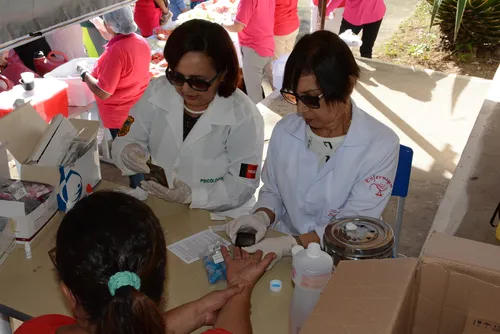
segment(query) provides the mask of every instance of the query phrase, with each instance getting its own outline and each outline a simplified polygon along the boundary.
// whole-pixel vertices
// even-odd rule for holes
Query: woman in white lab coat
[[[275,252],[278,256],[275,262],[285,255],[290,254],[291,248],[297,244],[306,246],[311,242],[320,242],[327,224],[334,218],[359,215],[380,218],[391,194],[398,161],[399,139],[394,132],[359,108],[351,98],[360,70],[348,46],[336,35],[328,31],[318,31],[301,39],[295,47],[286,65],[282,93],[283,97],[290,103],[297,105],[297,113],[286,116],[276,126],[272,135],[262,176],[264,184],[252,214],[239,217],[226,226],[226,232],[233,242],[239,229],[244,226],[251,226],[257,230],[256,245],[246,248],[250,253],[260,249],[266,253]],[[263,239],[269,226],[289,235],[283,237]]]
[[[176,28],[167,41],[164,54],[169,65],[165,76],[152,81],[142,98],[134,108],[114,142],[112,151],[115,163],[125,175],[150,172],[146,163],[151,156],[152,163],[163,168],[166,172],[168,187],[152,181],[141,181],[141,187],[150,193],[167,201],[188,204],[193,208],[201,208],[216,212],[247,206],[260,182],[260,170],[264,137],[263,118],[251,100],[236,87],[238,79],[238,62],[234,47],[228,34],[220,25],[200,20],[192,20]]]

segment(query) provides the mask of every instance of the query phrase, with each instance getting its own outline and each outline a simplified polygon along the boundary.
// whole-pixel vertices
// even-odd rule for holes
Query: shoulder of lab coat
[[[151,81],[142,97],[131,110],[129,118],[132,117],[133,121],[128,132],[125,135],[117,137],[112,144],[112,153],[113,159],[117,167],[122,171],[124,175],[132,175],[136,173],[125,167],[121,158],[121,154],[125,146],[134,143],[141,145],[149,153],[148,143],[152,123],[155,118],[157,113],[163,111],[152,103],[151,103],[150,99],[157,94],[173,95],[175,93],[175,89],[170,85],[165,77],[161,77]]]
[[[264,141],[264,120],[255,104],[240,90],[236,90],[230,97],[226,98],[216,96],[214,104],[219,106],[226,111],[233,113],[235,121],[230,127],[229,135],[226,141],[229,164],[228,168],[229,172],[226,176],[223,181],[218,181],[208,194],[206,188],[192,188],[192,202],[191,207],[196,208],[202,208],[217,211],[222,211],[238,207],[248,201],[254,194],[260,182],[261,167],[262,161],[262,153]],[[254,179],[246,178],[239,175],[243,164],[253,165],[257,166],[256,175]]]
[[[372,146],[369,160],[365,161],[362,170],[363,171],[352,188],[346,204],[335,217],[340,218],[352,216],[366,216],[380,219],[385,208],[391,196],[397,168],[399,155],[399,138],[394,131],[362,110],[355,106],[353,117],[357,117],[362,122],[357,122],[350,137],[346,137],[346,141],[345,145],[355,145],[356,141]],[[317,234],[322,238],[326,226],[318,226],[316,229]],[[380,191],[375,191],[376,187],[380,187]],[[353,118],[353,125],[356,123]]]

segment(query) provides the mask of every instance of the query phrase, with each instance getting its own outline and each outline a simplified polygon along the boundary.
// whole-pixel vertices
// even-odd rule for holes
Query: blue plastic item
[[[413,156],[413,150],[410,148],[400,144],[400,151],[396,175],[392,193],[392,196],[398,197],[397,211],[396,218],[395,241],[393,249],[393,257],[398,258],[399,239],[402,226],[402,221],[404,210],[405,200],[408,194],[411,172]]]

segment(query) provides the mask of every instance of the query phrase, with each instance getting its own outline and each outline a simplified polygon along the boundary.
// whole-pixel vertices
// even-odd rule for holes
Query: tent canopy
[[[0,0],[0,52],[29,42],[55,30],[69,25],[85,21],[93,17],[109,12],[136,1],[137,0]]]

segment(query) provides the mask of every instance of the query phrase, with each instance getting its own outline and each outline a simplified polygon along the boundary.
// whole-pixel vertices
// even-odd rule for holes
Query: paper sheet
[[[186,263],[190,264],[202,258],[204,254],[207,250],[209,245],[215,244],[218,240],[223,246],[229,246],[230,242],[227,241],[212,231],[207,229],[177,242],[168,246],[167,249],[173,253]]]

